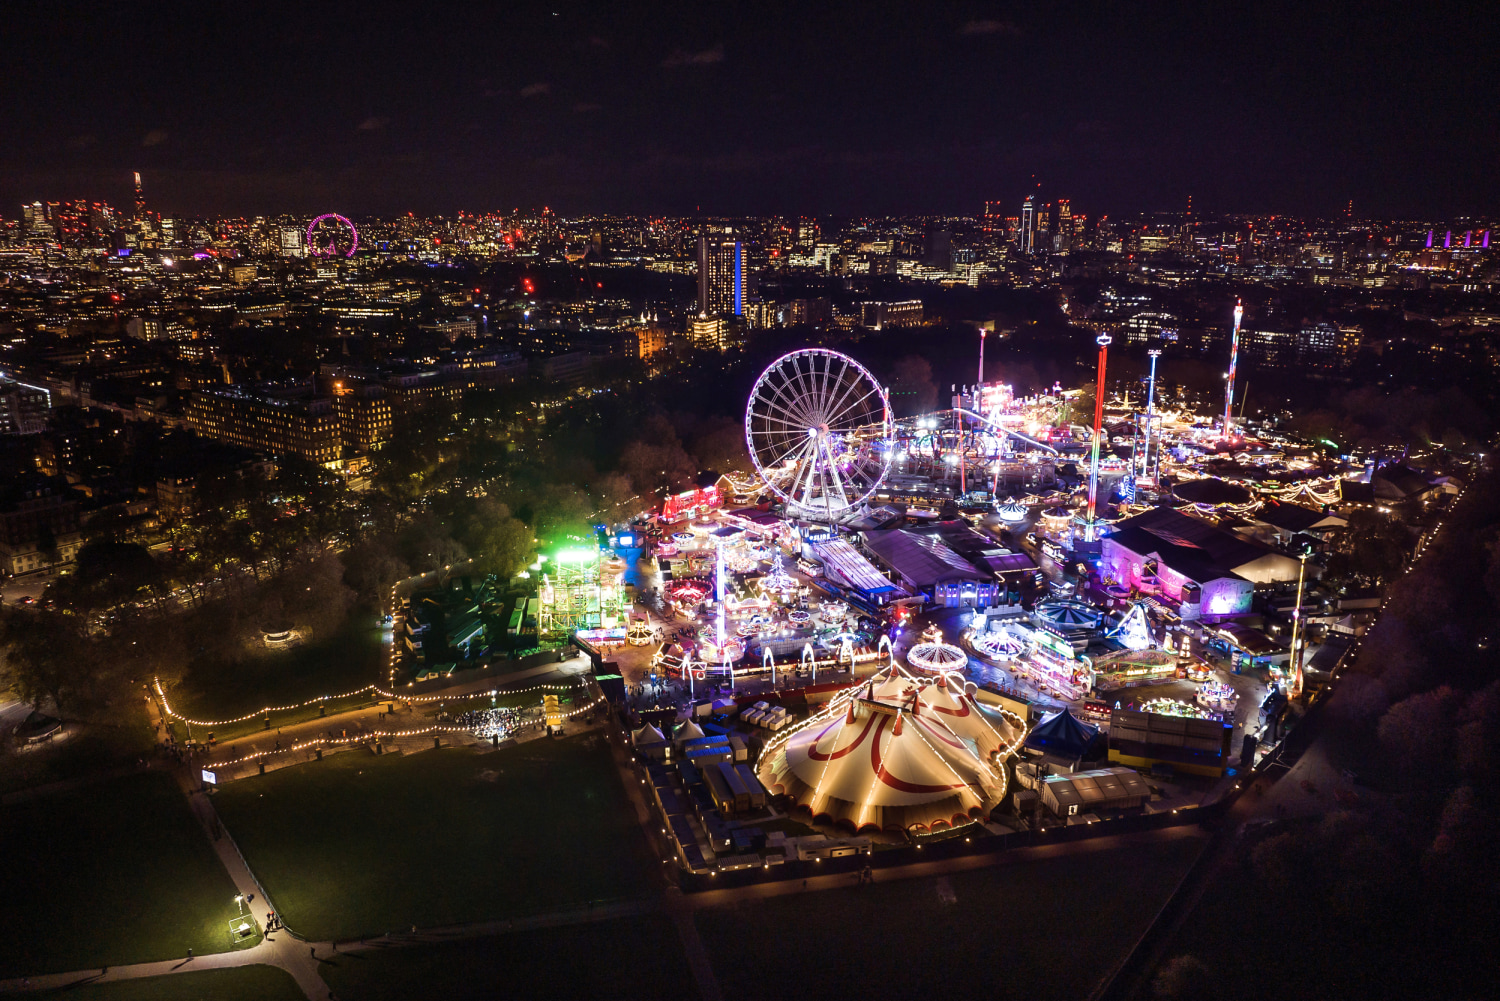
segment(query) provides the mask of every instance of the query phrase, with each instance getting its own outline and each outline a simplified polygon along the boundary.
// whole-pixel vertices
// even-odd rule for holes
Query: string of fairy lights
[[[373,738],[381,739],[419,736],[443,732],[472,732],[472,727],[453,724],[434,724],[428,727],[397,731],[375,730],[346,737],[320,737],[291,744],[287,748],[257,751],[232,759],[210,763],[217,769],[260,760],[270,756],[348,744],[363,744]],[[602,694],[590,703],[559,715],[563,719],[570,719],[593,710],[605,700]]]
[[[507,696],[538,691],[572,691],[572,685],[538,684],[526,687],[497,689],[461,694],[439,694],[423,696],[404,695],[386,691],[374,683],[340,695],[320,696],[298,703],[281,706],[269,706],[243,716],[218,721],[193,719],[179,714],[171,708],[160,681],[157,677],[152,683],[165,714],[175,719],[191,725],[205,727],[220,727],[265,717],[272,713],[290,711],[355,697],[367,693],[374,693],[385,699],[410,703],[426,703],[470,698]]]

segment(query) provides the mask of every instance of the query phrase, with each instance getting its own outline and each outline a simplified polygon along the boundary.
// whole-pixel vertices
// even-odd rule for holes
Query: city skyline
[[[1111,213],[1180,210],[1191,195],[1199,211],[1340,215],[1352,199],[1356,217],[1489,212],[1483,169],[1498,152],[1480,97],[1494,90],[1493,25],[1477,9],[1373,10],[1350,25],[1335,8],[1135,15],[1091,6],[1044,13],[977,6],[934,14],[917,8],[772,10],[754,19],[686,7],[677,17],[659,7],[432,13],[413,24],[401,6],[262,11],[244,15],[216,12],[88,10],[59,27],[50,12],[14,16],[7,59],[19,81],[0,100],[0,204],[84,197],[131,203],[130,171],[144,172],[150,202],[176,215],[241,215],[338,210],[364,214],[551,207],[574,214],[966,214],[990,198],[1016,202],[1040,182],[1040,201],[1066,197]]]
[[[80,991],[91,998],[381,999],[927,997],[938,978],[1029,996],[1132,1001],[1262,998],[1486,997],[1500,800],[1500,206],[1493,198],[1498,19],[1477,5],[1128,5],[676,3],[119,5],[96,2],[6,12],[0,97],[0,825],[0,994]],[[860,945],[893,924],[945,945],[937,963]]]

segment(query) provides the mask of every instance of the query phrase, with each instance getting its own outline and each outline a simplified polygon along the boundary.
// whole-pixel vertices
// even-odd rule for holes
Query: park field
[[[257,713],[266,706],[287,706],[327,696],[341,695],[384,680],[380,670],[383,662],[382,629],[374,613],[355,610],[338,631],[322,639],[287,650],[258,652],[236,665],[200,659],[192,664],[183,681],[167,694],[174,711],[186,717],[204,720],[226,720]],[[284,726],[318,717],[318,706],[272,713],[272,727]],[[219,741],[263,728],[263,720],[258,716],[243,723],[214,728]],[[374,695],[345,704],[329,702],[329,713],[375,702]],[[193,727],[193,739],[202,739],[207,733]]]
[[[530,931],[489,938],[332,956],[322,967],[322,975],[336,997],[396,1001],[424,997],[464,1001],[487,1001],[494,998],[694,998],[698,997],[676,929],[664,915],[650,915]]]
[[[199,955],[230,950],[227,923],[236,913],[235,889],[173,778],[160,772],[147,772],[89,784],[5,808],[0,814],[0,842],[6,857],[0,878],[0,978],[185,957],[189,948]]]
[[[845,995],[862,998],[926,997],[955,990],[978,991],[993,998],[1086,998],[1107,971],[1126,954],[1207,842],[1202,836],[1170,832],[1099,848],[1087,842],[1057,847],[1042,855],[1028,851],[984,869],[762,899],[698,910],[695,919],[724,997],[730,1001]]]
[[[655,867],[603,737],[585,734],[558,740],[545,739],[482,754],[471,748],[433,750],[402,756],[354,751],[225,785],[214,796],[221,817],[289,926],[305,938],[351,938],[394,930],[519,917],[643,895],[653,886]]]
[[[176,973],[172,975],[83,985],[68,988],[64,995],[70,1001],[304,1001],[305,996],[291,975],[278,968],[258,964],[246,966]]]

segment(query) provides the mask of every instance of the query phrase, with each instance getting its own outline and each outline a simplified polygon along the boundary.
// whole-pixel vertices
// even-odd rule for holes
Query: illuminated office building
[[[698,312],[707,315],[743,315],[744,267],[742,245],[731,236],[700,234],[698,241],[698,281],[699,287]]]

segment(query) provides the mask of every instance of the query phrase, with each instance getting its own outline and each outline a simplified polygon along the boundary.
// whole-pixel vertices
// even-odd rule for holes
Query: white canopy
[[[644,744],[658,743],[664,740],[662,732],[652,724],[647,723],[638,730],[633,732],[631,736],[632,742],[638,746]]]

